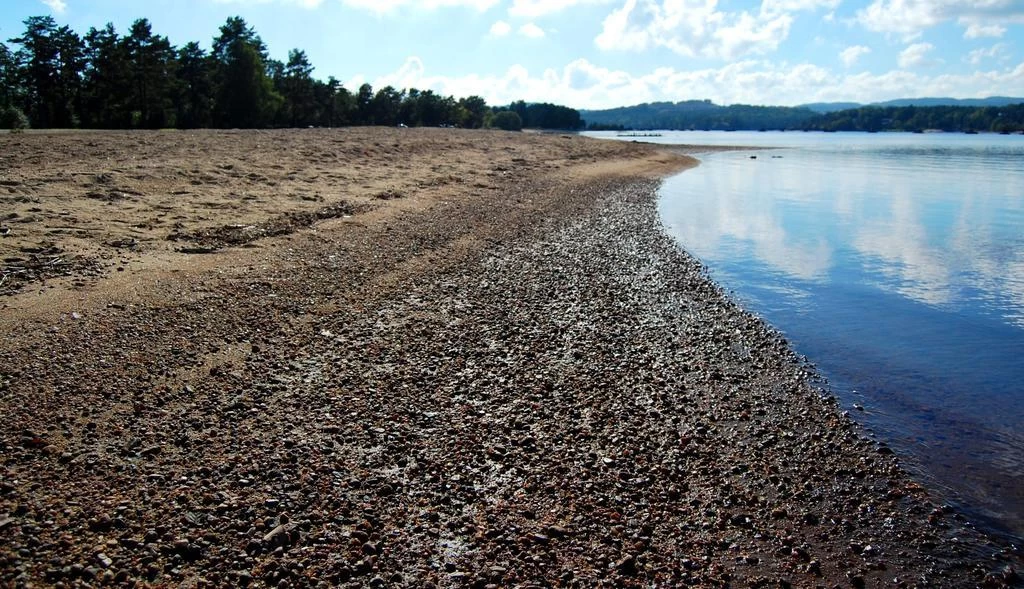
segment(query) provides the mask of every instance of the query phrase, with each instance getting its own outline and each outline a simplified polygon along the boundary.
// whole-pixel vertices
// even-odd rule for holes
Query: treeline
[[[1024,103],[1015,105],[982,107],[946,106],[864,107],[825,114],[807,123],[802,128],[807,130],[880,132],[891,131],[922,132],[926,130],[939,130],[949,132],[982,132],[1011,133],[1024,132]]]
[[[622,129],[646,130],[657,129],[668,130],[725,130],[793,129],[799,127],[817,115],[809,109],[802,108],[741,105],[719,106],[708,100],[694,100],[675,103],[665,102],[651,103],[600,111],[586,111],[582,113],[592,130]]]
[[[8,41],[16,50],[0,42],[0,128],[99,128],[103,129],[325,127],[353,125],[493,127],[514,130],[523,128],[578,129],[584,126],[578,111],[563,106],[517,102],[505,107],[491,107],[479,95],[460,98],[439,95],[430,90],[382,88],[375,91],[368,83],[351,92],[332,76],[325,81],[312,77],[313,67],[304,51],[292,49],[285,63],[271,58],[260,36],[240,17],[228,18],[208,51],[193,41],[178,49],[164,36],[154,34],[147,18],[135,21],[126,35],[120,35],[110,23],[101,29],[91,28],[83,37],[47,15],[25,19],[25,33]]]
[[[866,106],[822,114],[805,107],[771,107],[742,105],[720,106],[706,100],[674,103],[653,103],[600,111],[583,111],[591,130],[799,130],[879,132],[884,131],[921,132],[927,130],[940,130],[950,132],[987,132],[1010,133],[1024,131],[1024,104],[976,107],[962,106]]]

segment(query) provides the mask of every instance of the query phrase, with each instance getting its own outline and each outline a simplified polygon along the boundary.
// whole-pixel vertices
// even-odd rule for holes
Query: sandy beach
[[[890,449],[867,440],[821,386],[815,371],[770,327],[738,307],[662,229],[655,209],[659,179],[697,164],[687,150],[570,136],[434,129],[29,133],[0,136],[0,503],[0,585],[13,586],[676,587],[996,587],[1020,584],[1018,550],[984,534],[907,475]]]

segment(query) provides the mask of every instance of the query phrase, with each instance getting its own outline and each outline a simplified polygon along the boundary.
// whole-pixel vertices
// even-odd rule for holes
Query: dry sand
[[[694,159],[651,146],[562,136],[428,129],[348,129],[257,132],[19,134],[0,136],[2,295],[0,299],[0,457],[0,583],[12,585],[322,586],[854,586],[998,586],[1015,583],[1020,554],[981,533],[907,477],[890,451],[869,442],[816,384],[815,375],[770,328],[737,307],[661,229],[654,209],[659,177],[694,164]]]

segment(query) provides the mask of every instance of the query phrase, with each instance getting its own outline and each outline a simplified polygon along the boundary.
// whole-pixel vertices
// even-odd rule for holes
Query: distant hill
[[[822,114],[857,108],[864,106],[895,107],[915,106],[922,107],[938,106],[999,107],[1024,103],[1024,98],[1004,97],[993,97],[977,99],[934,98],[926,97],[921,98],[897,99],[883,102],[873,103],[866,105],[861,103],[849,102],[811,103],[800,106]]]
[[[934,109],[957,108],[965,109],[1000,108],[1024,103],[1024,98],[992,97],[981,99],[927,98],[902,99],[867,105],[851,102],[816,103],[793,107],[738,105],[721,106],[706,100],[694,100],[679,102],[657,102],[604,110],[581,110],[580,114],[590,129],[685,130],[760,130],[832,129],[849,127],[848,121],[862,119],[861,115],[847,113],[864,109],[886,109],[916,107]],[[940,120],[920,114],[913,120],[914,114],[901,112],[889,113],[892,120],[878,126],[874,120],[866,130],[916,130],[933,128],[967,130],[984,130],[999,126],[988,119],[993,113],[980,113],[973,119],[942,120],[942,125],[921,125]],[[949,114],[943,109],[942,117]],[[893,125],[898,120],[901,126]],[[961,110],[960,117],[966,116]]]
[[[813,103],[801,105],[800,106],[821,114],[861,107],[862,103],[850,102],[830,102],[828,103]]]
[[[915,106],[921,107],[934,106],[999,107],[1024,103],[1024,98],[1002,97],[988,97],[990,98],[976,99],[932,98],[900,99],[873,104],[873,106],[880,106],[885,107],[892,106],[896,107]]]
[[[581,115],[591,129],[665,129],[688,130],[748,130],[796,128],[819,114],[807,108],[740,105],[720,106],[707,100],[697,101],[648,103],[634,106],[603,110],[581,111]]]
[[[1024,132],[1024,103],[993,106],[936,105],[879,106],[873,105],[822,114],[804,124],[803,130],[883,132],[895,131],[924,132],[930,130],[973,133],[986,132],[1010,134]]]

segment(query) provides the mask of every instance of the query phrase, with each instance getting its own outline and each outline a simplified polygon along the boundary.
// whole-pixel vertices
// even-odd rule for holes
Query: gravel
[[[30,343],[5,345],[0,362],[0,398],[6,416],[0,429],[0,585],[163,586],[537,587],[550,586],[925,587],[1005,586],[1019,583],[1020,553],[980,533],[907,476],[890,449],[867,440],[778,333],[734,304],[660,227],[655,208],[657,181],[596,179],[560,183],[524,182],[500,203],[455,202],[333,237],[323,230],[279,250],[280,264],[226,276],[172,305],[118,305],[66,320]]]

